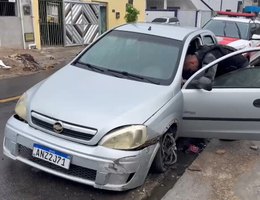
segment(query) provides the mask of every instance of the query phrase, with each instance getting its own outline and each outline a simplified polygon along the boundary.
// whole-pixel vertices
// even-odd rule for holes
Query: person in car
[[[191,52],[193,51],[189,49],[186,56],[184,63],[183,72],[183,79],[186,80],[190,78],[194,73],[204,66],[208,64],[216,59],[221,57],[227,54],[235,51],[236,49],[230,47],[217,44],[209,46],[202,46],[195,52]],[[247,67],[249,64],[248,59],[242,55],[237,55],[218,63],[218,65],[214,66],[211,70],[207,72],[208,77],[220,76],[221,75],[237,69]]]

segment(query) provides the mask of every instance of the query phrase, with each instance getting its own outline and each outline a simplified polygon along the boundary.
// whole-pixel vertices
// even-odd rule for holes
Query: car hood
[[[44,82],[39,87],[32,97],[30,103],[30,109],[39,113],[58,120],[89,127],[97,129],[99,134],[103,135],[111,129],[125,125],[134,124],[142,124],[164,105],[173,95],[169,86],[165,86],[125,79],[98,73],[70,65],[63,68],[51,76]]]

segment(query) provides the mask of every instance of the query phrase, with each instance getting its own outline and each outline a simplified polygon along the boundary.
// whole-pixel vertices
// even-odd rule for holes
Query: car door
[[[180,136],[187,137],[212,138],[233,139],[247,139],[260,140],[260,74],[259,59],[252,63],[253,67],[244,68],[230,72],[218,77],[214,76],[211,80],[206,78],[206,74],[211,70],[215,68],[217,63],[240,53],[248,53],[249,50],[241,50],[220,58],[199,70],[186,82],[182,89],[183,97],[183,115],[180,130]],[[253,48],[256,49],[260,50],[260,48]]]

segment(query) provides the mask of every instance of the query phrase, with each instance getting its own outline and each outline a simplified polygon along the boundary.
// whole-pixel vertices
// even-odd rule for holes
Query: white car
[[[178,25],[179,27],[180,23],[177,17],[160,17],[158,18],[154,18],[156,19],[152,20],[152,23],[156,23],[167,24]]]
[[[238,50],[250,47],[256,47],[260,46],[260,21],[255,19],[255,14],[244,13],[224,12],[217,12],[218,16],[214,17],[207,23],[203,27],[203,29],[207,29],[213,32],[216,36],[219,44],[226,45],[236,48]],[[248,58],[251,56],[247,54]]]

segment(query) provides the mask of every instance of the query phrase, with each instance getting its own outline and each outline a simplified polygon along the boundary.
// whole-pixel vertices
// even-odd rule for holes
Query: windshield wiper
[[[141,80],[155,84],[160,85],[160,82],[155,81],[145,77],[129,73],[125,71],[120,71],[109,69],[107,69],[107,72],[110,72],[122,75],[125,77],[127,77]]]
[[[78,61],[74,64],[79,64],[84,66],[92,70],[93,71],[100,72],[104,72],[105,70],[101,68],[91,64],[82,62],[80,61]]]

